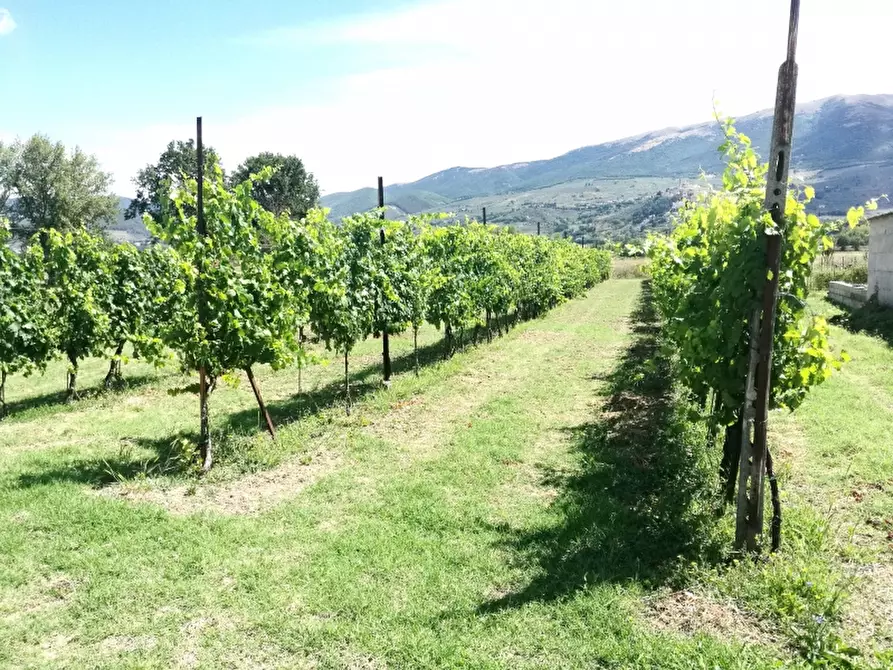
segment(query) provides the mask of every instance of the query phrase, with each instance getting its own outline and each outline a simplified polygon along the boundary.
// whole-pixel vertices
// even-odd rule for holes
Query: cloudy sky
[[[554,156],[574,148],[659,128],[708,120],[715,97],[730,114],[742,115],[773,105],[777,67],[784,58],[788,0],[461,0],[243,0],[179,2],[0,0],[0,140],[41,132],[92,152],[115,177],[118,194],[132,194],[131,178],[138,168],[155,159],[169,140],[192,137],[195,116],[203,115],[206,140],[222,154],[226,167],[233,167],[247,155],[265,150],[299,154],[318,177],[325,193],[372,185],[379,173],[390,183],[409,181],[450,166],[488,166]],[[801,102],[836,94],[893,93],[889,32],[893,11],[892,0],[803,0],[799,53]]]

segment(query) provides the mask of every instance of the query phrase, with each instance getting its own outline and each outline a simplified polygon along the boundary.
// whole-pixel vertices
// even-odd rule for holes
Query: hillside
[[[131,200],[125,197],[119,197],[119,211],[118,216],[115,222],[109,225],[106,229],[110,237],[116,241],[138,243],[145,242],[150,236],[145,226],[140,218],[127,220],[124,216],[124,212],[130,204]]]
[[[514,224],[531,230],[539,220],[552,230],[601,236],[635,236],[639,230],[667,224],[664,215],[671,205],[693,187],[701,171],[718,172],[723,167],[717,148],[722,140],[721,130],[715,121],[682,128],[669,128],[579,149],[551,159],[486,168],[453,167],[411,183],[388,186],[387,203],[406,213],[446,209],[477,216],[481,207],[488,206],[488,221]],[[795,126],[794,178],[805,178],[816,187],[816,212],[830,216],[844,213],[849,206],[890,191],[893,184],[893,95],[837,96],[799,105]],[[363,190],[325,195],[321,201],[338,217],[375,206],[374,189]],[[737,119],[737,129],[751,137],[758,152],[767,152],[773,122],[771,109]]]

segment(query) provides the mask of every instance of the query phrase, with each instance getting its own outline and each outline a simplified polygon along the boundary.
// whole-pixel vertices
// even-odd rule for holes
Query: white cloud
[[[0,8],[0,37],[7,35],[13,32],[17,26],[9,10],[4,8]]]
[[[577,147],[664,127],[709,119],[715,93],[727,112],[746,113],[773,106],[777,67],[784,58],[788,4],[777,0],[754,0],[746,5],[708,0],[597,2],[586,0],[439,0],[385,14],[367,15],[310,27],[284,28],[250,37],[250,44],[291,49],[317,45],[387,47],[401,50],[403,66],[349,76],[327,83],[312,104],[262,108],[238,117],[205,119],[206,142],[219,150],[231,167],[250,154],[265,150],[297,153],[317,175],[325,192],[374,185],[376,175],[383,174],[388,183],[414,180],[434,171],[456,165],[483,166],[550,157]],[[886,0],[849,0],[843,8],[837,0],[815,0],[802,6],[799,99],[804,101],[838,93],[888,93],[886,18],[893,18],[893,4]],[[138,168],[156,158],[169,139],[193,136],[190,122],[112,133],[99,128],[93,143],[80,142],[115,173],[119,192],[130,193],[129,180]],[[848,35],[857,48],[836,48],[840,35]],[[171,110],[186,119],[188,110]]]

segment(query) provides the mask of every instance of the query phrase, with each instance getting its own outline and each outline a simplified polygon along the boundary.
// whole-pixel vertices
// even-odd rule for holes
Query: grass
[[[612,271],[611,276],[615,279],[642,279],[647,277],[646,268],[649,262],[648,258],[638,257],[614,257],[612,264]]]
[[[848,367],[815,392],[796,416],[773,416],[773,444],[783,469],[786,521],[785,550],[767,563],[727,562],[729,522],[715,519],[716,456],[673,377],[640,281],[612,281],[487,345],[472,347],[444,363],[436,330],[423,331],[423,373],[414,377],[408,338],[392,339],[398,373],[390,390],[378,386],[378,341],[364,342],[351,362],[360,399],[349,419],[339,405],[339,362],[306,370],[299,395],[295,370],[256,372],[281,429],[275,446],[260,431],[248,384],[217,389],[211,399],[220,465],[208,480],[198,482],[180,468],[178,438],[193,440],[198,409],[191,378],[132,365],[124,369],[134,383],[120,395],[93,394],[73,405],[55,403],[64,380],[60,366],[43,378],[11,379],[8,397],[15,413],[0,425],[0,665],[6,667],[317,667],[321,668],[462,667],[770,668],[840,654],[843,639],[866,651],[891,639],[883,608],[891,559],[882,520],[893,517],[893,461],[889,449],[893,354],[883,341],[834,327],[833,335],[854,357]],[[82,387],[98,386],[106,368],[102,360],[85,364]]]

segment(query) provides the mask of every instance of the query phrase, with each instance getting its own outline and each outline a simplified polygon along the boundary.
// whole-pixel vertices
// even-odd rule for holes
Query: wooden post
[[[541,232],[541,226],[540,222],[537,222],[537,236],[540,236]]]
[[[482,222],[485,226],[487,222],[487,212],[486,207],[482,207]]]
[[[391,381],[391,361],[389,349],[388,323],[382,318],[382,345],[383,367],[383,382],[385,386],[389,386]],[[379,208],[384,208],[384,192],[383,177],[378,176],[378,194]],[[383,226],[379,229],[380,239],[380,244],[384,249],[385,243],[385,231]],[[383,210],[381,214],[381,219],[385,220],[385,213]],[[384,304],[379,307],[384,314]]]
[[[202,461],[202,469],[205,473],[211,469],[213,458],[210,430],[209,405],[209,385],[206,367],[203,363],[199,369],[200,423],[199,455]],[[207,234],[203,204],[204,153],[203,148],[202,125],[202,117],[196,118],[197,180],[197,231],[200,237],[204,238]],[[202,282],[202,258],[198,263],[196,284],[197,300],[197,308],[199,323],[203,328],[206,323],[206,305]]]
[[[786,60],[779,69],[777,92],[765,203],[765,207],[778,230],[766,235],[766,279],[763,290],[758,345],[751,348],[751,366],[755,368],[753,411],[753,441],[750,451],[750,461],[741,476],[741,485],[747,484],[746,495],[739,490],[738,525],[736,529],[736,540],[740,549],[742,538],[748,551],[757,551],[763,530],[764,480],[768,454],[767,433],[768,415],[771,399],[771,372],[781,256],[781,243],[785,222],[785,212],[795,110],[797,74],[796,53],[800,0],[792,0],[791,6]],[[780,527],[780,505],[776,505],[775,513]],[[745,423],[745,435],[750,435]],[[742,467],[746,463],[742,452]]]
[[[244,369],[246,373],[260,410],[264,417],[268,431],[272,439],[276,440],[275,429],[273,423],[267,408],[264,402],[259,388],[256,382],[251,366]]]

